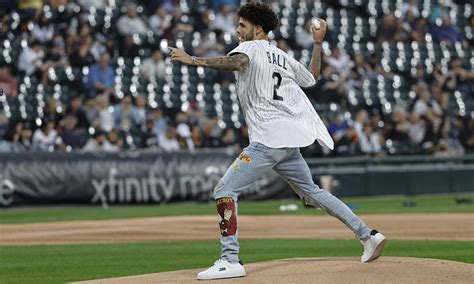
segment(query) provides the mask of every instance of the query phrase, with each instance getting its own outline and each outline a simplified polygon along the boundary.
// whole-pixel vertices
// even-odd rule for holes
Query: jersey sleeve
[[[249,58],[251,63],[256,53],[256,44],[249,41],[239,44],[235,49],[234,49],[228,53],[228,56],[230,56],[234,55],[238,53],[242,53],[247,55]]]
[[[316,81],[313,75],[304,65],[297,61],[293,59],[290,62],[291,66],[295,75],[295,80],[300,87],[310,87],[316,84]]]

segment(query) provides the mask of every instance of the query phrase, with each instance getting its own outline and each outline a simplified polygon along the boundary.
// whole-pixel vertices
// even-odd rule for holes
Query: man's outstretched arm
[[[249,65],[250,61],[247,55],[242,53],[237,53],[231,56],[225,56],[209,58],[195,57],[189,55],[183,50],[175,48],[171,48],[171,61],[178,61],[184,64],[194,66],[201,66],[223,71],[240,71],[244,69]]]

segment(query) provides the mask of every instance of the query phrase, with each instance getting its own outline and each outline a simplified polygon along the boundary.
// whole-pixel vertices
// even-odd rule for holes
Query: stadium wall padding
[[[160,204],[184,201],[206,202],[212,199],[213,188],[217,184],[239,152],[220,150],[202,150],[196,153],[182,152],[173,153],[157,152],[85,153],[40,153],[0,154],[0,207],[29,205],[96,204],[105,207],[116,204],[138,204],[153,203]],[[424,157],[419,160],[402,161],[395,157],[385,160],[379,160],[372,158],[361,159],[356,157],[343,160],[333,159],[315,159],[309,162],[314,179],[320,186],[341,197],[350,196],[391,195],[410,195],[432,193],[474,192],[474,157],[454,161],[450,159],[428,159]],[[275,172],[271,171],[243,192],[239,198],[250,200],[259,200],[273,198],[286,198],[295,196],[287,184]]]

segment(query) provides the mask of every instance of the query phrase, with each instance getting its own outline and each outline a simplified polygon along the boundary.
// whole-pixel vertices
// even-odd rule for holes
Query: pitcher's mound
[[[196,273],[204,269],[195,269],[134,276],[87,281],[77,283],[286,283],[419,283],[474,283],[474,265],[458,262],[444,260],[394,257],[383,257],[373,262],[364,264],[359,262],[359,258],[351,257],[330,257],[326,258],[298,258],[245,264],[247,277],[223,280],[203,281],[195,280]]]

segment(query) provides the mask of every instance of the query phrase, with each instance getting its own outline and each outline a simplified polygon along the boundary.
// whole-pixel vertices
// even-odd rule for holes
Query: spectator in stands
[[[156,79],[164,79],[166,74],[166,67],[165,63],[163,59],[163,55],[160,50],[157,50],[153,52],[152,57],[145,59],[142,65],[140,70],[141,76],[147,80],[149,80],[153,78]]]
[[[233,36],[236,35],[236,30],[235,15],[233,11],[232,10],[231,6],[224,4],[222,4],[219,8],[219,10],[215,17],[214,21],[211,24],[211,29],[217,30],[221,30],[230,34]]]
[[[408,135],[410,139],[412,144],[417,145],[421,144],[425,136],[427,128],[425,120],[420,119],[419,115],[418,115],[414,112],[413,112],[409,114],[408,123],[409,121],[408,128]]]
[[[346,131],[349,127],[349,126],[345,120],[344,122],[343,116],[342,114],[338,112],[334,112],[332,115],[332,119],[328,125],[328,131],[331,136],[335,142],[339,140],[344,136]]]
[[[220,44],[221,43],[216,42],[215,34],[213,32],[212,34],[208,31],[203,31],[201,35],[201,39],[199,43],[195,48],[194,50],[194,54],[199,57],[215,57],[225,55],[225,49],[224,45]],[[213,39],[211,41],[211,35]]]
[[[138,44],[135,42],[134,37],[133,35],[125,35],[122,40],[119,50],[119,53],[121,57],[132,59],[139,56],[139,52],[140,48]]]
[[[132,97],[129,95],[125,95],[121,100],[120,104],[116,105],[113,112],[115,128],[121,130],[128,130],[131,128],[140,128],[142,121],[138,109],[134,106],[132,102]]]
[[[431,94],[427,87],[423,85],[419,87],[418,98],[415,103],[413,107],[413,112],[419,116],[421,116],[425,115],[429,113],[433,113],[434,115],[441,116],[442,114],[442,110],[437,101],[433,99]]]
[[[471,114],[471,117],[466,118],[465,122],[464,122],[461,130],[459,135],[459,139],[464,147],[467,153],[473,153],[474,151],[474,118]]]
[[[433,7],[431,7],[430,14],[428,18],[428,20],[431,25],[435,25],[438,19],[440,19],[444,16],[448,15],[452,2],[452,0],[439,0],[435,2]]]
[[[202,148],[203,146],[204,141],[203,138],[203,132],[200,126],[196,125],[192,127],[191,133],[191,137],[193,141],[193,143],[196,147],[197,148]]]
[[[419,18],[416,18],[413,26],[411,26],[411,38],[415,41],[419,43],[425,43],[425,37],[428,32],[429,34],[429,26],[426,18],[422,17],[417,17]]]
[[[169,126],[165,133],[159,135],[158,139],[159,143],[158,143],[160,148],[167,152],[177,151],[180,150],[180,145],[177,138],[177,134],[176,129],[174,126]]]
[[[296,43],[300,48],[312,51],[314,45],[314,41],[313,36],[310,29],[312,24],[311,18],[306,18],[305,20],[302,28],[296,31],[296,33],[295,37]]]
[[[240,6],[240,0],[212,0],[212,9],[213,7],[214,11],[218,11],[222,5],[226,5],[230,7],[230,8],[234,10]],[[247,2],[252,2],[250,1],[249,1]]]
[[[60,108],[58,101],[52,96],[48,98],[47,97],[46,103],[43,109],[44,118],[55,123],[59,122],[62,119],[63,115],[63,110],[61,106]]]
[[[30,125],[26,123],[25,123],[19,135],[18,142],[18,148],[20,152],[28,152],[32,149],[31,148],[32,130]]]
[[[137,111],[138,117],[138,125],[144,125],[145,122],[147,118],[147,97],[146,99],[145,95],[138,95],[135,99],[135,107]]]
[[[82,68],[87,66],[88,67],[94,64],[95,63],[95,59],[92,53],[91,52],[91,48],[93,41],[92,37],[90,36],[85,36],[80,42],[80,44],[78,48],[77,48],[70,54],[69,59],[71,66],[74,67]]]
[[[349,71],[349,75],[347,79],[344,82],[344,92],[347,93],[358,91],[362,90],[362,84],[364,79],[360,74],[355,67]]]
[[[9,23],[10,19],[10,15],[6,14],[2,15],[0,13],[0,40],[4,40],[7,39],[7,36],[10,31],[9,27],[10,27]],[[8,11],[8,8],[7,9]]]
[[[403,109],[398,108],[394,111],[389,120],[385,123],[384,128],[384,134],[385,138],[391,140],[396,141],[402,144],[410,144],[409,129],[410,126],[407,120],[407,112]]]
[[[377,30],[377,40],[379,43],[384,42],[396,42],[401,40],[400,35],[401,37],[401,23],[399,19],[395,15],[394,11],[391,11],[383,17],[382,21]]]
[[[343,136],[335,142],[335,146],[334,151],[331,155],[340,156],[349,156],[354,155],[359,147],[359,145],[357,139],[358,136],[353,128],[349,128],[347,129],[346,129]]]
[[[88,128],[90,124],[90,123],[87,118],[86,114],[82,106],[82,98],[79,96],[73,96],[71,99],[70,104],[66,111],[66,116],[72,116],[76,118],[77,119],[76,126],[79,128]]]
[[[373,127],[370,123],[366,123],[363,127],[363,131],[358,134],[358,139],[360,147],[360,150],[362,154],[374,155],[378,156],[383,154],[382,149],[382,143],[380,134],[376,130],[375,132]]]
[[[64,148],[61,146],[63,145],[61,137],[59,137],[57,132],[54,128],[55,126],[53,121],[44,120],[40,128],[36,129],[33,135],[32,142],[32,150],[39,151],[52,151],[58,147]]]
[[[87,142],[82,149],[83,152],[116,152],[119,150],[116,146],[112,144],[107,140],[107,136],[105,132],[101,130],[95,130],[93,137],[89,138]]]
[[[2,140],[0,140],[0,153],[12,153],[19,152],[18,142],[19,136],[16,132],[15,128],[11,127],[12,128],[8,128],[4,135]]]
[[[31,36],[33,40],[36,40],[44,44],[45,44],[52,40],[52,39],[54,35],[54,28],[53,24],[49,22],[49,20],[44,12],[43,12],[38,15],[38,17],[36,21],[35,21],[33,25],[33,29],[31,31]]]
[[[46,54],[44,61],[47,69],[51,68],[58,69],[63,69],[68,66],[69,66],[69,62],[66,56],[64,47],[64,43],[60,40],[58,41],[52,42],[52,46]]]
[[[122,150],[124,146],[124,141],[121,139],[119,134],[117,130],[113,129],[108,133],[107,138],[110,143],[118,149],[118,151]]]
[[[343,88],[345,80],[347,79],[350,73],[346,72],[338,75],[334,73],[335,71],[333,67],[329,65],[325,65],[322,70],[321,74],[322,74],[314,88],[314,91],[310,91],[310,92],[317,102],[323,103],[332,102],[342,103],[345,104],[347,100],[347,94]]]
[[[418,6],[418,0],[408,0],[407,2],[403,3],[400,9],[401,19],[404,20],[407,18],[407,13],[411,13],[414,17],[418,18],[420,16],[420,12]]]
[[[85,114],[89,127],[96,128],[100,128],[100,118],[99,111],[96,98],[85,98],[84,101],[83,106],[83,110]]]
[[[169,41],[174,42],[176,39],[188,34],[192,33],[194,31],[194,27],[187,22],[184,21],[183,17],[183,13],[181,7],[177,6],[174,10],[172,16],[173,14],[172,22],[171,26],[164,32],[163,37],[167,39]]]
[[[101,10],[104,11],[106,7],[107,3],[107,0],[78,0],[78,3],[86,10],[93,8],[97,10]]]
[[[143,148],[157,149],[159,145],[158,144],[158,137],[155,131],[154,122],[153,118],[148,118],[150,119],[147,119],[142,130],[141,141],[140,140],[141,145],[139,145]]]
[[[99,95],[95,98],[96,104],[96,106],[99,113],[99,122],[98,122],[100,129],[108,133],[108,132],[113,131],[112,130],[115,126],[113,111],[113,107],[109,105],[109,96],[102,94],[103,95]]]
[[[451,45],[457,42],[463,41],[463,38],[461,33],[455,27],[451,25],[449,16],[448,15],[444,15],[441,20],[441,24],[437,24],[433,27],[432,31],[432,35],[434,40],[439,42],[444,41]]]
[[[8,118],[2,110],[0,113],[0,140],[4,135],[7,130],[8,130],[9,120]]]
[[[109,65],[110,57],[108,53],[103,53],[100,57],[99,63],[92,65],[90,68],[87,81],[86,86],[91,92],[90,95],[94,97],[98,94],[105,94],[109,96],[113,95],[114,91],[115,79],[115,73],[111,66]]]
[[[446,120],[442,123],[440,133],[440,138],[433,155],[440,156],[462,156],[465,151],[463,146],[457,137],[452,136],[450,131],[451,127],[449,122],[450,121]]]
[[[195,146],[193,141],[191,132],[190,128],[187,124],[183,123],[180,123],[176,129],[177,137],[181,149],[191,151],[189,152],[194,152],[196,147]]]
[[[135,34],[144,35],[148,32],[148,28],[146,24],[137,14],[137,8],[136,4],[130,3],[127,6],[127,10],[126,14],[121,16],[117,22],[117,28],[120,34],[124,36],[126,35]]]
[[[78,126],[78,121],[77,117],[71,114],[67,114],[60,123],[61,127],[59,133],[62,140],[66,147],[70,147],[75,150],[75,149],[79,149],[83,147],[86,142],[86,129]]]
[[[147,7],[148,7],[150,11],[155,11],[157,7],[163,6],[168,13],[173,12],[176,8],[179,3],[178,2],[180,1],[174,0],[150,0],[146,1],[148,3]]]
[[[5,66],[0,66],[0,88],[2,91],[2,95],[6,95],[8,97],[15,97],[17,93],[17,82],[16,78],[12,75],[10,65],[3,65]]]
[[[222,131],[223,131],[218,124],[219,119],[216,115],[207,121],[207,122],[203,129],[205,134],[204,139],[204,147],[212,148],[217,147],[222,144],[221,139],[222,135]]]
[[[153,33],[160,36],[163,35],[164,31],[170,28],[172,19],[173,17],[167,11],[165,7],[165,5],[160,5],[154,10],[154,14],[149,18],[149,22],[148,23]]]
[[[163,113],[161,109],[157,107],[152,110],[150,116],[153,119],[154,123],[154,131],[158,137],[166,132],[166,130],[168,127],[168,123],[166,119],[165,117],[164,119]]]
[[[235,135],[235,130],[231,128],[227,128],[223,131],[222,138],[222,143],[220,147],[228,148],[232,148],[236,149],[236,150],[240,148],[240,146],[237,142],[236,133]]]
[[[356,113],[355,120],[353,126],[354,129],[356,133],[359,137],[361,136],[364,130],[364,125],[369,122],[369,116],[367,110],[363,109],[361,109]]]
[[[350,70],[354,67],[354,63],[351,59],[345,52],[340,50],[337,46],[334,46],[331,50],[331,56],[330,56],[326,58],[327,63],[332,66],[335,70],[335,72],[340,73],[350,72]]]
[[[447,80],[447,88],[452,91],[459,91],[463,92],[467,94],[474,94],[474,71],[466,69],[462,66],[462,60],[457,56],[453,56],[449,64],[450,70],[447,75],[448,79]]]
[[[28,77],[36,73],[38,78],[41,78],[42,72],[46,70],[46,65],[43,63],[44,51],[43,45],[38,41],[34,41],[31,43],[31,47],[24,49],[21,53],[18,62],[18,69],[24,72]]]
[[[432,71],[429,75],[429,79],[428,80],[431,85],[439,85],[437,86],[443,87],[445,84],[448,78],[447,74],[444,73],[443,70],[441,63],[436,63],[433,65],[433,69]]]

